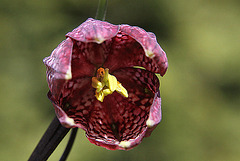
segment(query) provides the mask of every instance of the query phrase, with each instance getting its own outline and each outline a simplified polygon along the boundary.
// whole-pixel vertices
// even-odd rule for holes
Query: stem
[[[71,129],[66,128],[62,126],[56,116],[53,121],[51,123],[43,136],[34,150],[30,157],[28,161],[46,161],[59,144],[65,136],[69,131]]]
[[[71,135],[69,139],[68,143],[64,152],[62,156],[59,161],[65,161],[67,158],[70,152],[74,142],[77,132],[78,128],[73,128],[75,129],[72,129]]]
[[[105,19],[106,14],[107,10],[107,8],[108,0],[99,0],[98,7],[95,19],[96,19],[104,21]]]

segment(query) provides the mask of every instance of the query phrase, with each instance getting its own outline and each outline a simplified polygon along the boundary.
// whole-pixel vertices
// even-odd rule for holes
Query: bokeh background
[[[69,157],[68,161],[94,161],[121,161],[126,160],[141,161],[237,161],[240,157],[240,62],[240,15],[240,0],[196,0],[192,1],[182,0],[131,0],[127,1],[119,0],[109,0],[109,5],[106,20],[114,24],[127,24],[139,26],[156,34],[160,44],[167,54],[169,62],[169,68],[167,73],[161,80],[161,89],[163,117],[162,121],[153,133],[151,137],[145,138],[141,144],[132,150],[128,151],[110,151],[92,144],[87,139],[83,131],[79,130],[75,143]],[[78,26],[89,17],[95,17],[98,1],[94,0],[10,0],[0,0],[0,121],[1,125],[0,140],[0,161],[20,161],[27,160],[54,116],[54,110],[46,95],[48,89],[45,76],[45,67],[42,62],[43,58],[50,55],[51,51],[64,39],[64,35]],[[55,161],[59,159],[68,140],[68,135],[49,159],[51,161]]]

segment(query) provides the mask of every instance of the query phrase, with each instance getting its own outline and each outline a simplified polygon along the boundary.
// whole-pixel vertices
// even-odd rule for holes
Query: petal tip
[[[67,117],[65,117],[64,120],[61,121],[60,119],[60,121],[63,126],[67,128],[71,128],[71,127],[75,126],[75,122],[74,119]]]
[[[148,119],[146,122],[147,127],[151,128],[152,127],[156,124],[154,120]]]
[[[121,147],[125,149],[129,148],[131,146],[131,142],[129,141],[121,141],[119,145]]]
[[[88,18],[86,21],[76,28],[73,31],[66,34],[66,37],[70,37],[75,40],[83,42],[94,42],[98,44],[100,44],[106,40],[107,40],[113,37],[118,33],[119,29],[119,25],[114,25],[109,23],[105,21],[96,20],[92,18]]]
[[[65,77],[66,81],[67,80],[73,79],[72,78],[71,66],[67,71]]]
[[[153,59],[155,56],[154,52],[150,50],[145,50],[145,55],[150,58]]]
[[[98,35],[95,37],[95,41],[92,42],[97,42],[95,43],[100,44],[104,42],[105,41],[104,37],[100,36],[102,35]]]

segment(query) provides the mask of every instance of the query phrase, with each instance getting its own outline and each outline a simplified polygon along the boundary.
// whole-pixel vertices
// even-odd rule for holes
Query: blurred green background
[[[83,130],[79,130],[77,138],[69,157],[68,161],[121,161],[126,160],[139,161],[237,161],[240,157],[240,70],[240,0],[211,0],[196,0],[192,1],[182,0],[165,1],[161,0],[109,0],[109,5],[106,20],[115,24],[127,24],[139,26],[156,34],[160,44],[167,54],[169,62],[169,68],[167,73],[161,80],[161,89],[163,117],[162,121],[153,133],[151,137],[145,138],[141,144],[132,150],[128,151],[110,151],[92,144],[86,138]],[[54,116],[54,110],[46,95],[48,89],[45,76],[45,67],[42,62],[43,58],[50,55],[52,50],[64,39],[64,35],[78,26],[89,17],[95,17],[98,1],[94,0],[10,0],[0,0],[0,7],[0,120],[1,125],[0,140],[0,161],[20,161],[27,160]],[[59,159],[69,138],[67,136],[48,160],[55,161]]]

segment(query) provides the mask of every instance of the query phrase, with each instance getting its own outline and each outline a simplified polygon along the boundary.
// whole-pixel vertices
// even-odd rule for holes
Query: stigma
[[[108,95],[113,93],[115,91],[122,95],[122,96],[127,97],[128,97],[128,93],[127,91],[117,79],[116,77],[110,74],[109,75],[109,70],[108,68],[104,69],[103,68],[99,68],[97,71],[97,73],[96,77],[92,77],[92,87],[96,89],[95,94],[96,98],[101,102],[103,102],[104,97]]]

